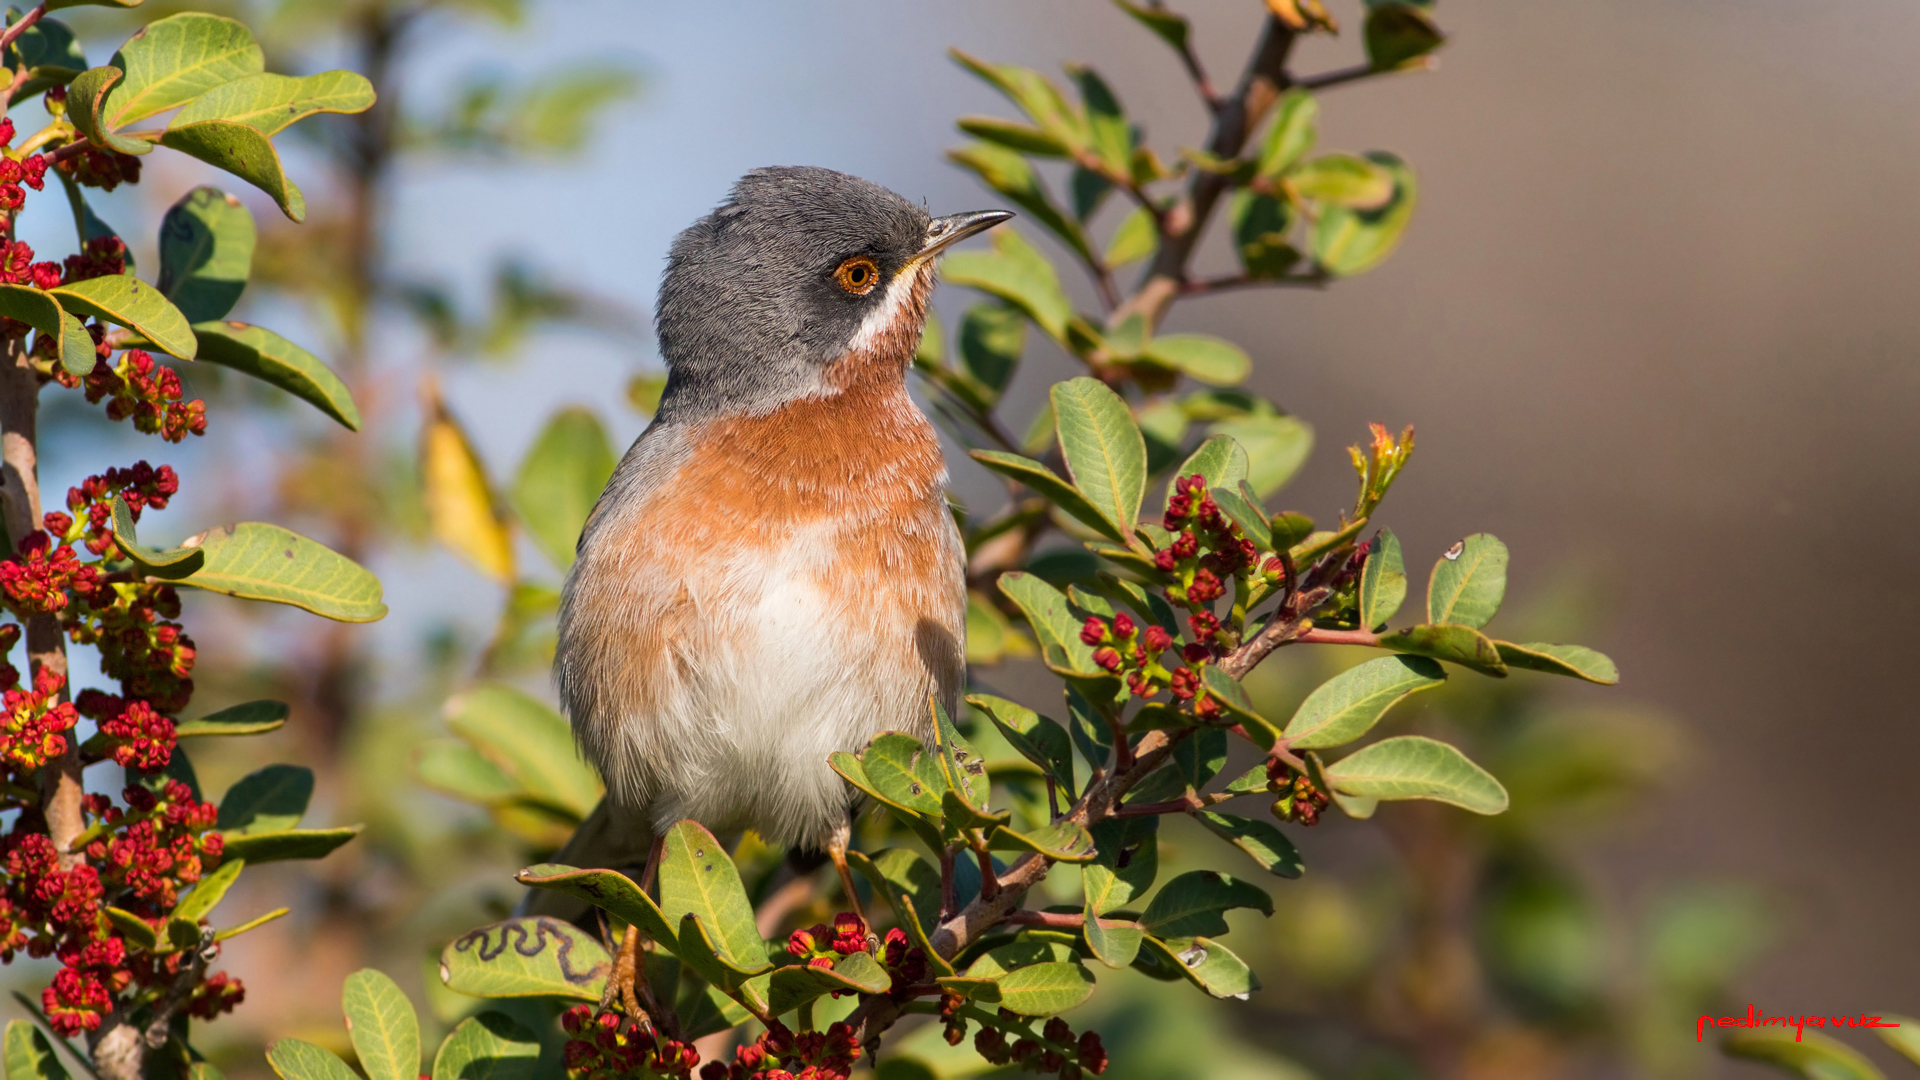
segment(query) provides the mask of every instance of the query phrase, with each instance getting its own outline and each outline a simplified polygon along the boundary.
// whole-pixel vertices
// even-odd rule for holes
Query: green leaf
[[[491,682],[449,698],[444,709],[449,728],[476,748],[531,795],[584,821],[592,812],[602,789],[596,774],[580,757],[566,719],[546,704],[516,688]]]
[[[1507,547],[1491,534],[1474,534],[1446,553],[1435,565],[1428,584],[1427,619],[1428,623],[1461,625],[1478,629],[1491,620],[1504,598],[1509,557]]]
[[[1430,14],[1423,5],[1412,3],[1379,3],[1370,5],[1364,24],[1363,35],[1370,65],[1379,70],[1395,68],[1426,55],[1439,48],[1446,41]]]
[[[1096,846],[1095,859],[1082,868],[1082,879],[1087,905],[1102,915],[1128,905],[1150,889],[1158,873],[1158,816],[1114,818],[1094,825],[1091,830]]]
[[[139,948],[151,950],[157,945],[158,937],[153,926],[139,916],[119,908],[108,905],[104,909],[106,916],[118,932]]]
[[[753,909],[735,867],[721,843],[699,823],[682,820],[666,832],[659,869],[661,909],[669,925],[678,925],[687,914],[696,915],[711,937],[721,960],[743,971],[766,967],[768,961],[765,945],[756,928]]]
[[[442,1044],[433,1061],[432,1080],[533,1080],[537,1076],[541,1049],[539,1036],[501,1012],[488,1011],[462,1021]]]
[[[1058,89],[1037,72],[1009,65],[995,65],[975,58],[957,49],[949,49],[949,56],[999,90],[1044,130],[1071,148],[1077,149],[1087,144],[1086,124]]]
[[[442,952],[440,971],[442,982],[455,992],[478,997],[556,997],[598,1002],[612,966],[610,957],[593,936],[560,920],[544,917],[524,917],[480,927],[454,940]]]
[[[1095,913],[1093,900],[1089,897],[1083,911],[1083,933],[1089,950],[1102,965],[1116,969],[1123,968],[1133,963],[1140,949],[1144,932],[1137,927],[1119,925],[1105,926]]]
[[[275,861],[320,859],[351,840],[360,833],[363,827],[357,825],[330,829],[289,830],[241,834],[227,838],[224,849],[226,857],[245,860],[254,864]]]
[[[1240,683],[1211,663],[1200,671],[1207,693],[1240,723],[1247,735],[1255,744],[1264,748],[1271,748],[1280,736],[1279,728],[1255,709]]]
[[[614,451],[596,415],[588,409],[575,407],[560,410],[550,419],[521,464],[511,495],[512,503],[536,544],[563,570],[573,565],[577,540],[590,513],[613,472],[616,462]]]
[[[1380,637],[1380,646],[1390,650],[1452,662],[1498,678],[1507,675],[1507,667],[1493,641],[1470,627],[1455,625],[1418,625]]]
[[[1245,480],[1238,488],[1216,487],[1209,493],[1217,506],[1233,523],[1239,526],[1244,536],[1262,550],[1271,549],[1272,541],[1269,520],[1264,511],[1259,508],[1250,487]]]
[[[265,382],[308,402],[350,430],[359,430],[361,419],[350,393],[339,377],[313,354],[273,332],[260,327],[237,321],[208,321],[192,326],[200,350],[196,359],[236,370]]]
[[[1207,937],[1183,938],[1167,941],[1149,935],[1143,942],[1142,960],[1150,955],[1210,995],[1219,998],[1245,999],[1262,985],[1249,966],[1224,945]]]
[[[1169,499],[1173,496],[1175,482],[1182,478],[1197,475],[1202,477],[1206,487],[1237,487],[1239,483],[1249,477],[1250,462],[1247,452],[1238,441],[1228,435],[1216,435],[1209,438],[1186,459],[1169,480],[1166,494]]]
[[[152,549],[139,544],[131,509],[122,497],[115,495],[112,501],[112,530],[116,546],[140,570],[148,575],[174,580],[196,571],[204,565],[205,553],[197,548],[178,548],[164,551]]]
[[[1056,861],[1078,863],[1090,861],[1094,857],[1095,843],[1085,828],[1069,820],[1064,819],[1037,828],[1016,830],[1003,825],[992,830],[987,839],[990,850],[1034,852]]]
[[[374,89],[366,77],[352,71],[336,70],[300,77],[261,72],[238,78],[207,91],[180,110],[169,122],[169,128],[188,126],[205,121],[225,121],[245,125],[265,136],[272,136],[298,120],[319,113],[359,113],[371,108],[375,99]]]
[[[1071,740],[1064,728],[1055,721],[1008,700],[990,695],[968,695],[966,700],[984,712],[1013,748],[1055,781],[1063,800],[1069,802],[1076,798]]]
[[[1610,658],[1585,646],[1542,643],[1517,644],[1495,641],[1495,646],[1505,666],[1573,677],[1604,685],[1615,685],[1619,680],[1618,669]]]
[[[285,175],[278,152],[269,137],[244,124],[231,121],[210,120],[188,125],[171,125],[161,137],[161,144],[215,166],[251,183],[271,196],[289,219],[299,223],[305,219],[304,193]]]
[[[1389,708],[1416,692],[1438,686],[1447,678],[1443,669],[1432,660],[1419,657],[1391,656],[1371,660],[1342,672],[1316,689],[1298,708],[1284,730],[1291,748],[1298,750],[1340,746],[1359,738],[1372,728]]]
[[[1053,1016],[1083,1004],[1093,993],[1094,979],[1083,965],[1069,961],[1032,964],[985,981],[991,989],[988,994],[974,995],[976,999],[996,1004],[1009,1011],[1026,1016]]]
[[[1153,338],[1143,353],[1146,359],[1185,374],[1203,383],[1220,386],[1235,385],[1245,380],[1251,370],[1251,360],[1244,350],[1224,339],[1202,334],[1170,334]]]
[[[1262,146],[1258,161],[1258,174],[1265,177],[1276,177],[1288,170],[1312,148],[1317,138],[1318,105],[1316,99],[1305,90],[1293,89],[1285,94],[1275,108],[1275,119]]]
[[[255,771],[235,783],[221,800],[217,827],[224,833],[257,833],[280,832],[297,826],[304,815],[314,789],[314,773],[308,768],[276,763]]]
[[[1249,277],[1262,280],[1282,277],[1298,264],[1302,256],[1290,240],[1294,219],[1293,211],[1287,203],[1249,188],[1235,191],[1228,209],[1236,251],[1243,267]]]
[[[1081,64],[1069,64],[1066,69],[1078,85],[1083,103],[1090,151],[1106,166],[1108,172],[1126,175],[1130,170],[1134,146],[1133,129],[1116,97],[1104,79],[1091,67]]]
[[[1150,256],[1158,249],[1158,232],[1153,215],[1144,207],[1136,207],[1117,226],[1105,252],[1105,261],[1110,268],[1117,268]]]
[[[1146,485],[1146,454],[1144,440],[1125,402],[1102,382],[1085,376],[1054,385],[1050,393],[1057,433],[1066,463],[1079,491],[1110,522],[1124,544],[1131,538]]]
[[[177,723],[175,733],[177,738],[205,736],[250,735],[275,730],[284,725],[289,714],[289,707],[286,703],[266,700],[261,700],[236,705],[201,718]]]
[[[206,92],[264,69],[264,56],[249,30],[237,20],[208,14],[189,12],[160,19],[135,32],[109,62],[126,73],[124,79],[107,95],[100,117],[106,128],[116,131],[129,124],[186,104]]]
[[[1161,938],[1221,935],[1229,930],[1223,913],[1234,908],[1252,908],[1270,916],[1273,911],[1271,896],[1261,887],[1209,870],[1197,870],[1182,874],[1168,881],[1149,904],[1140,921],[1150,935]]]
[[[793,965],[779,968],[773,972],[768,992],[769,1012],[777,1016],[791,1011],[808,1002],[835,991],[875,994],[887,992],[891,982],[888,972],[866,952],[856,952],[838,959],[830,970],[806,965]]]
[[[8,102],[9,107],[38,96],[55,86],[65,85],[88,67],[84,54],[70,27],[57,20],[44,17],[16,37],[8,66],[29,73],[27,79],[14,90]],[[65,5],[51,4],[49,11]]]
[[[942,813],[941,798],[946,788],[944,777],[940,774],[935,755],[929,754],[924,746],[911,736],[889,732],[874,738],[859,757],[867,778],[888,802],[937,819]]]
[[[525,793],[522,787],[472,745],[456,739],[432,740],[421,745],[416,754],[414,764],[415,775],[425,786],[448,796],[481,806],[493,807],[524,797]]]
[[[1025,615],[1045,655],[1050,657],[1049,661],[1070,671],[1091,673],[1099,670],[1091,658],[1092,648],[1079,639],[1081,623],[1072,616],[1064,594],[1034,575],[1018,571],[1001,574],[997,586]]]
[[[907,826],[933,851],[943,850],[946,842],[935,818],[923,813],[904,803],[896,801],[892,794],[897,777],[889,777],[889,789],[884,789],[869,776],[862,759],[843,752],[837,752],[829,756],[829,766],[845,780],[888,809],[893,816]],[[911,738],[889,732],[879,738]],[[863,757],[872,755],[872,744],[863,753]],[[889,771],[883,766],[883,774]]]
[[[978,116],[964,116],[956,122],[960,130],[979,139],[1023,153],[1046,157],[1063,157],[1069,154],[1068,148],[1059,139],[1036,127],[994,117]]]
[[[211,187],[196,187],[168,210],[160,228],[161,267],[157,286],[190,324],[225,318],[242,295],[250,274],[257,233],[251,214],[237,198]]]
[[[1891,1047],[1914,1063],[1920,1066],[1920,1021],[1911,1017],[1896,1015],[1888,1015],[1881,1018],[1898,1026],[1890,1028],[1878,1028],[1875,1033]]]
[[[332,1053],[320,1047],[296,1038],[282,1038],[271,1044],[265,1053],[269,1064],[281,1080],[360,1080],[348,1066]]]
[[[984,303],[971,305],[963,317],[959,328],[958,345],[963,370],[982,391],[983,400],[990,404],[997,402],[1017,369],[1024,348],[1027,322],[1017,309],[1000,303]]]
[[[55,342],[57,357],[62,367],[70,374],[84,377],[92,372],[97,362],[97,355],[90,335],[80,321],[65,309],[51,293],[23,285],[0,284],[0,315],[30,325],[42,335]]]
[[[947,152],[948,159],[975,171],[987,185],[1006,197],[1055,234],[1072,250],[1089,260],[1094,258],[1093,250],[1078,223],[1059,207],[1030,163],[1018,153],[1005,147],[986,143],[975,144]]]
[[[360,969],[347,977],[343,988],[342,1004],[350,1037],[361,1068],[370,1080],[416,1080],[420,1074],[421,1052],[419,1025],[411,1003],[392,978],[376,969]]]
[[[1372,545],[1362,572],[1359,596],[1359,611],[1362,628],[1375,629],[1383,626],[1403,604],[1408,586],[1400,544],[1392,531],[1383,529]]]
[[[696,914],[688,913],[680,920],[678,933],[672,941],[670,949],[703,979],[729,993],[737,992],[756,975],[767,971],[767,965],[743,965],[731,956]]]
[[[1160,7],[1152,7],[1127,0],[1115,0],[1115,5],[1183,55],[1188,46],[1190,32],[1189,21],[1184,17]]]
[[[580,898],[635,927],[656,943],[672,944],[676,937],[674,926],[654,901],[630,879],[617,871],[608,869],[578,869],[560,864],[546,863],[524,869],[515,875],[515,880],[530,887],[553,890]]]
[[[363,567],[314,541],[279,526],[260,523],[241,523],[215,528],[186,541],[182,547],[201,547],[207,557],[203,567],[176,583],[240,598],[288,604],[340,622],[372,622],[387,614],[379,580]]]
[[[1057,475],[1043,463],[1015,454],[999,451],[971,450],[969,456],[991,470],[1020,482],[1068,514],[1116,542],[1125,543],[1125,537],[1078,489]]]
[[[1356,155],[1344,153],[1330,153],[1296,165],[1288,174],[1288,181],[1301,197],[1330,205],[1358,209],[1377,209],[1393,197],[1395,186],[1393,176],[1384,168]]]
[[[1051,263],[1010,226],[993,230],[991,252],[959,251],[944,256],[941,275],[949,282],[971,286],[1015,304],[1054,339],[1065,341],[1067,323],[1074,312]]]
[[[170,919],[196,923],[207,916],[219,903],[239,876],[245,865],[244,859],[225,858],[217,869],[202,877],[187,896],[178,903],[170,914]]]
[[[1447,803],[1482,815],[1502,813],[1508,805],[1507,793],[1497,780],[1451,745],[1420,736],[1400,736],[1371,744],[1324,768],[1326,781],[1345,794],[1385,800],[1425,799]]]
[[[1299,852],[1277,827],[1267,821],[1208,811],[1198,811],[1193,816],[1205,827],[1242,850],[1264,869],[1278,877],[1292,879],[1300,877],[1305,870]]]
[[[1390,199],[1376,208],[1361,210],[1332,205],[1324,207],[1311,232],[1311,247],[1315,260],[1322,269],[1336,276],[1353,276],[1374,268],[1390,254],[1402,235],[1417,203],[1417,186],[1413,171],[1399,157],[1383,152],[1373,152],[1364,156],[1394,177],[1394,192]]]
[[[1882,1080],[1883,1074],[1869,1060],[1847,1045],[1818,1033],[1795,1030],[1760,1028],[1735,1032],[1723,1041],[1723,1049],[1729,1056],[1767,1063],[1810,1080]]]
[[[1259,497],[1264,499],[1286,484],[1304,463],[1313,445],[1312,427],[1295,417],[1282,415],[1253,415],[1217,422],[1210,429],[1215,434],[1231,437],[1244,448],[1250,463],[1247,479]]]
[[[877,852],[870,858],[860,852],[848,852],[849,863],[872,883],[876,891],[887,898],[898,923],[908,935],[913,945],[921,949],[939,974],[953,974],[953,966],[933,948],[924,927],[933,924],[940,914],[941,884],[938,870],[914,852],[901,848],[889,848]]]
[[[69,1074],[60,1062],[47,1038],[30,1020],[11,1020],[6,1026],[4,1040],[5,1074],[8,1080],[68,1080]]]

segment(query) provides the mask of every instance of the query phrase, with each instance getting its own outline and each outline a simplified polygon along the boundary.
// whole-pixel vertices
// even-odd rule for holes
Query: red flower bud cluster
[[[93,566],[79,564],[72,546],[62,543],[56,547],[47,532],[35,530],[20,541],[18,553],[0,562],[0,602],[23,620],[34,615],[62,611],[69,603],[68,591],[85,598],[95,592],[101,578]]]
[[[562,1025],[569,1038],[563,1054],[569,1075],[587,1080],[620,1080],[639,1075],[687,1078],[700,1059],[692,1044],[659,1037],[638,1020],[612,1011],[597,1013],[591,1006],[577,1005],[562,1015]]]
[[[1304,826],[1312,826],[1318,823],[1321,812],[1329,805],[1330,797],[1316,786],[1308,776],[1297,772],[1280,759],[1271,759],[1267,767],[1269,790],[1278,796],[1272,807],[1272,813],[1280,820],[1295,821]]]
[[[34,153],[21,160],[9,155],[0,155],[0,210],[16,211],[24,204],[25,194],[21,187],[22,183],[36,191],[43,190],[47,162],[39,153]],[[0,121],[0,147],[9,147],[16,132],[11,118]]]
[[[28,285],[44,289],[60,285],[60,267],[52,262],[33,263],[34,250],[23,241],[0,242],[0,283]],[[17,209],[17,204],[8,207],[4,202],[8,188],[18,192],[18,185],[0,184],[0,210]],[[17,170],[18,164],[0,157],[0,176],[5,176],[5,167],[11,165]]]
[[[82,532],[73,534],[70,521],[66,528],[57,530],[49,523],[49,530],[69,541],[86,535],[85,547],[96,555],[107,555],[112,547],[112,498],[118,494],[127,504],[133,521],[138,522],[145,507],[163,511],[179,489],[178,477],[172,467],[163,465],[156,468],[143,460],[126,469],[110,468],[101,474],[87,477],[80,486],[69,489],[66,502],[69,510],[81,520]]]
[[[169,763],[175,742],[175,724],[171,719],[155,711],[147,701],[136,699],[130,701],[90,689],[79,693],[76,703],[79,713],[96,721],[110,755],[120,766],[152,771],[163,769]]]
[[[137,348],[123,352],[118,363],[110,366],[103,358],[83,380],[55,366],[54,378],[71,389],[84,384],[87,400],[92,404],[108,398],[107,417],[116,421],[132,418],[135,428],[147,434],[160,434],[167,442],[181,442],[188,434],[203,435],[206,429],[205,404],[201,399],[183,403],[183,387],[176,371],[156,363],[150,354]]]
[[[854,1031],[847,1022],[835,1022],[824,1032],[805,1032],[796,1034],[776,1020],[755,1042],[736,1049],[734,1063],[710,1062],[701,1069],[700,1080],[847,1080],[854,1063],[863,1055],[854,1040]]]
[[[131,575],[115,574],[109,588],[96,590],[87,603],[63,621],[71,641],[100,649],[102,672],[120,682],[123,698],[145,700],[157,712],[175,714],[185,708],[194,690],[191,675],[197,654],[194,643],[179,624],[170,620],[180,615],[179,595],[172,585],[122,579]]]
[[[982,1025],[974,1040],[975,1050],[983,1059],[996,1066],[1016,1064],[1031,1072],[1056,1075],[1063,1080],[1080,1080],[1085,1073],[1099,1074],[1105,1071],[1109,1062],[1098,1033],[1091,1031],[1084,1032],[1077,1040],[1067,1022],[1057,1016],[1048,1020],[1043,1029],[1043,1041],[1023,1036],[1009,1044],[1005,1032],[994,1026]],[[1020,1020],[1015,1014],[1001,1009],[1000,1018],[1010,1022]]]
[[[6,676],[7,688],[0,700],[6,714],[0,721],[0,764],[7,776],[23,786],[32,774],[67,751],[71,731],[79,719],[74,705],[58,700],[60,691],[65,684],[64,676],[44,665],[35,675],[33,689],[18,688],[18,671],[6,665],[0,674]],[[17,638],[17,628],[9,626],[10,638]]]
[[[787,952],[814,967],[831,968],[837,956],[869,951],[870,929],[864,919],[854,912],[837,913],[832,924],[817,924],[809,928],[795,931],[788,937]]]
[[[1156,554],[1156,565],[1163,571],[1180,575],[1182,581],[1174,598],[1196,604],[1209,604],[1226,594],[1226,581],[1246,577],[1259,563],[1259,549],[1241,534],[1238,526],[1224,514],[1208,492],[1204,477],[1197,474],[1177,479],[1163,518],[1163,526],[1176,536],[1170,545]]]
[[[140,178],[141,163],[139,158],[108,149],[90,148],[75,155],[63,158],[54,164],[56,168],[83,186],[110,191],[123,183],[136,184]]]
[[[80,253],[66,257],[64,261],[64,283],[68,284],[89,279],[123,274],[126,270],[127,248],[119,236],[104,236],[87,241]],[[49,266],[53,264],[36,264],[36,275],[40,266]]]

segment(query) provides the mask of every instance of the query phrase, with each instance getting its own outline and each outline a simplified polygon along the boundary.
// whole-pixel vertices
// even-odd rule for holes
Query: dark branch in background
[[[29,11],[16,22],[0,33],[0,51],[4,51],[9,46],[23,33],[34,25],[45,13],[47,5],[43,2]]]

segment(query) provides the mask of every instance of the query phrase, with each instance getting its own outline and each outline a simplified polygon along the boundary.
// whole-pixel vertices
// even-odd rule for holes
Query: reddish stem
[[[45,14],[46,6],[44,2],[28,12],[19,20],[0,34],[0,51],[11,45],[22,33],[33,25]]]
[[[1334,630],[1311,628],[1299,633],[1293,640],[1304,643],[1355,645],[1377,647],[1380,642],[1379,636],[1367,630]]]

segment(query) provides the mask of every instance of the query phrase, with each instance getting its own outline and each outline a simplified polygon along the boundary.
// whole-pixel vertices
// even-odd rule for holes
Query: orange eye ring
[[[834,275],[836,283],[849,294],[862,296],[871,292],[877,284],[880,276],[877,266],[872,259],[864,256],[858,256],[845,260],[837,269]]]

